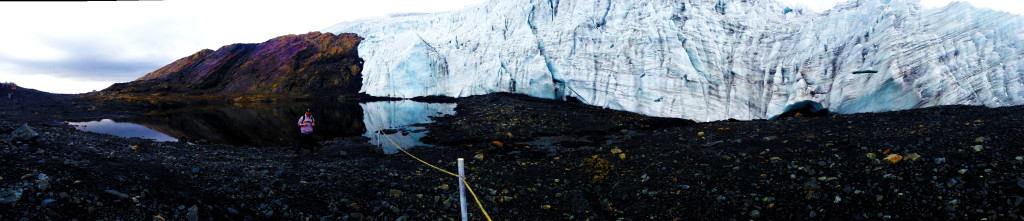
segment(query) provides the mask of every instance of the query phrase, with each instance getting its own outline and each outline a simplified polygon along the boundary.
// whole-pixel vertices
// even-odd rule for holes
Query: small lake
[[[117,122],[110,119],[104,119],[99,121],[79,122],[69,122],[69,124],[75,126],[78,130],[108,134],[116,135],[124,137],[136,137],[148,139],[152,139],[158,141],[165,141],[174,142],[178,141],[177,139],[160,132],[139,124],[124,122]]]
[[[382,137],[378,137],[375,132],[380,128],[398,132],[387,135],[401,147],[427,146],[418,140],[427,134],[423,125],[431,122],[430,118],[454,113],[455,103],[426,103],[404,100],[360,103],[296,103],[205,106],[151,112],[147,114],[124,119],[112,120],[108,119],[86,122],[68,122],[80,130],[115,135],[125,137],[137,137],[162,141],[184,141],[196,143],[212,143],[259,146],[291,146],[298,135],[297,121],[308,107],[317,121],[314,135],[321,140],[345,137],[364,136],[370,138],[370,143],[376,145],[380,143],[385,153],[396,153],[397,149]]]

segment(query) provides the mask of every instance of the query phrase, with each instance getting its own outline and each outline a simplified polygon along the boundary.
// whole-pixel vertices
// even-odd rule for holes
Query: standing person
[[[317,155],[315,148],[316,141],[312,134],[313,132],[313,128],[315,125],[315,121],[311,114],[310,110],[308,108],[304,115],[299,118],[298,124],[300,128],[300,134],[295,146],[295,152],[294,156],[298,156],[301,152],[303,146],[309,146],[310,151],[314,156]]]

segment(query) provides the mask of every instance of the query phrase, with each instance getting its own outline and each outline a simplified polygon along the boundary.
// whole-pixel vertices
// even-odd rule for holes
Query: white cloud
[[[347,0],[337,1],[316,0],[272,1],[263,0],[241,1],[164,0],[131,2],[0,2],[0,35],[0,81],[13,81],[27,87],[53,92],[72,93],[103,89],[111,83],[130,81],[177,59],[207,48],[214,49],[233,43],[258,43],[280,35],[305,33],[323,29],[339,22],[403,12],[434,12],[451,10],[482,2],[484,0],[443,0],[421,1],[396,0],[360,1]]]
[[[117,82],[107,81],[86,80],[74,78],[59,77],[43,74],[5,74],[1,82],[14,82],[20,86],[53,93],[70,94],[82,93],[106,88]]]
[[[11,53],[17,52],[18,53],[8,56],[17,56],[23,58],[37,60],[58,60],[68,56],[67,52],[47,45],[40,41],[37,37],[33,37],[20,35],[9,35],[5,37],[0,37],[0,48],[4,48],[0,53],[6,52]]]

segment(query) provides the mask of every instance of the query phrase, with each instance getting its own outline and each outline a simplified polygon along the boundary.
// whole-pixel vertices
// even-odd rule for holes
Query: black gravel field
[[[1023,220],[1024,196],[1024,110],[1021,106],[996,108],[969,106],[948,106],[892,112],[762,120],[697,123],[686,120],[657,118],[585,105],[501,93],[457,99],[456,115],[436,118],[425,141],[439,146],[411,148],[410,153],[454,173],[456,157],[466,158],[467,178],[492,220],[741,220],[758,219],[781,220],[915,220],[956,219]],[[63,122],[70,120],[123,117],[141,113],[146,109],[81,95],[56,95],[20,88],[13,100],[0,100],[0,220],[458,220],[458,180],[401,154],[382,154],[361,137],[325,141],[319,155],[291,156],[291,147],[259,147],[150,141],[77,131]],[[25,123],[40,135],[29,142],[17,139],[14,132]],[[471,220],[483,220],[479,207],[469,207]]]

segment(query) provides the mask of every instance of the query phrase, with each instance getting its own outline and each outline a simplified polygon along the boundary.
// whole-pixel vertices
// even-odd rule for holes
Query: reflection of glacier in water
[[[223,105],[211,105],[193,106],[177,109],[161,110],[142,115],[129,117],[124,120],[144,126],[176,138],[182,138],[186,141],[201,143],[210,143],[253,146],[292,146],[299,133],[297,121],[305,110],[310,108],[317,124],[313,134],[318,140],[326,140],[342,137],[361,136],[366,128],[362,123],[362,111],[357,103],[271,103],[269,104]]]
[[[399,152],[384,136],[378,137],[375,133],[378,129],[378,125],[384,129],[395,129],[400,132],[386,135],[393,141],[404,148],[415,146],[425,146],[419,139],[425,136],[426,131],[422,124],[431,122],[429,116],[442,116],[446,114],[454,114],[455,103],[425,103],[406,100],[401,101],[390,101],[363,103],[360,104],[364,112],[364,124],[367,128],[364,136],[371,138],[370,143],[376,145],[381,143],[383,152],[389,154]],[[409,133],[403,136],[403,132]]]
[[[378,137],[373,133],[378,130],[378,125],[387,130],[399,132],[387,135],[404,148],[415,146],[427,146],[418,140],[426,135],[424,123],[431,123],[430,116],[441,116],[447,114],[454,114],[455,103],[426,103],[404,100],[363,103],[283,103],[250,105],[246,106],[228,105],[214,105],[165,110],[123,119],[119,123],[109,119],[87,122],[68,122],[79,130],[116,135],[123,137],[138,137],[160,141],[198,141],[202,143],[260,146],[292,146],[298,133],[298,128],[295,122],[305,109],[310,108],[318,122],[314,134],[320,141],[338,138],[358,136],[370,137],[370,145],[382,144],[382,150],[386,153],[397,153],[397,149],[384,137]]]
[[[103,119],[99,121],[81,122],[69,122],[69,124],[75,126],[78,130],[115,135],[123,137],[137,137],[147,139],[153,139],[157,141],[168,141],[175,142],[177,139],[139,124],[124,122],[116,122],[110,119]]]

